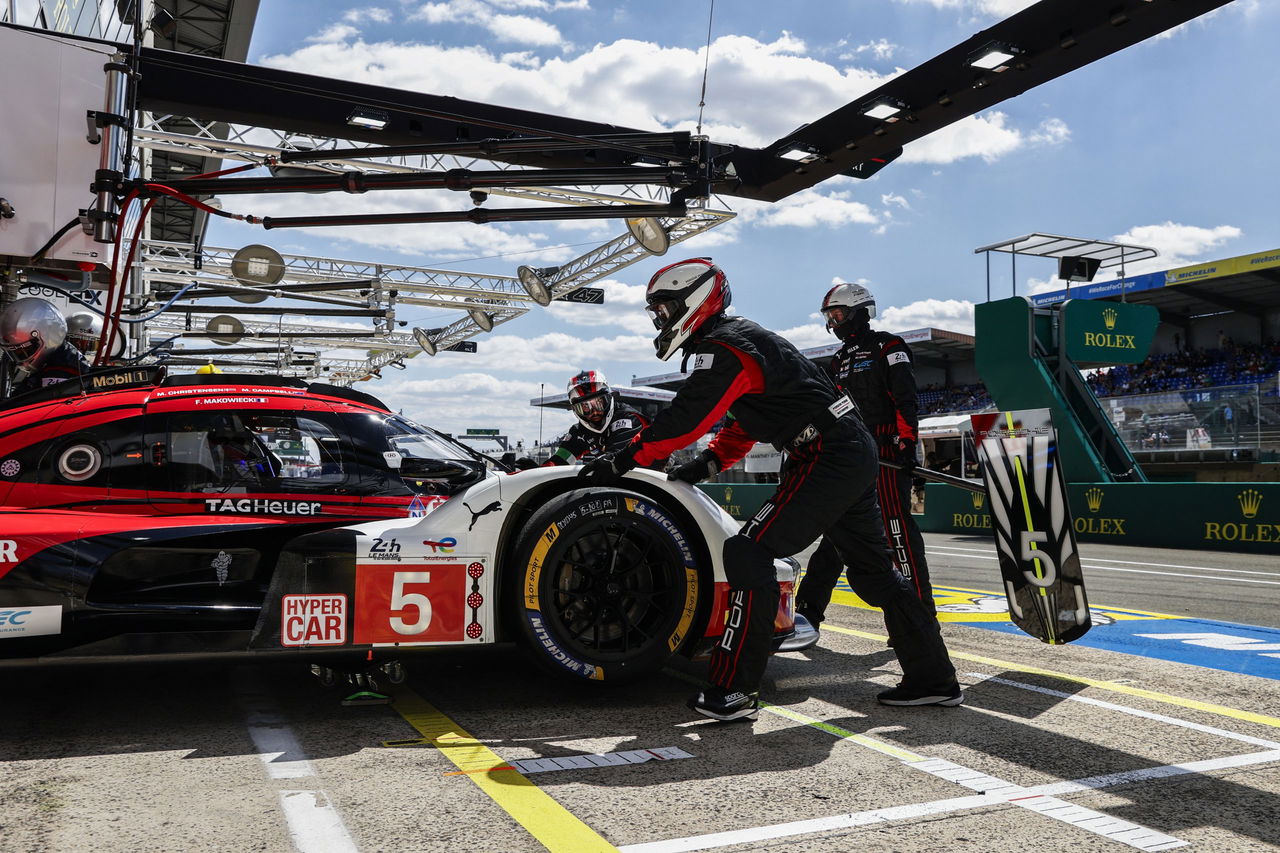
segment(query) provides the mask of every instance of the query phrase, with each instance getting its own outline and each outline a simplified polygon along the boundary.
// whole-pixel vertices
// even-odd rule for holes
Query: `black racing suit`
[[[37,369],[20,382],[13,384],[10,393],[14,396],[83,375],[91,369],[79,350],[69,342],[65,342],[48,354]]]
[[[601,453],[621,451],[629,445],[634,437],[648,424],[648,420],[632,407],[619,400],[615,400],[611,419],[607,426],[599,432],[589,429],[580,422],[575,423],[559,441],[559,447],[543,466],[567,465],[586,456],[594,456]]]
[[[829,371],[837,385],[844,389],[858,406],[865,422],[875,435],[879,458],[901,463],[907,454],[914,457],[918,434],[918,408],[911,350],[901,337],[868,328],[850,335],[832,360]],[[936,614],[922,536],[910,510],[911,472],[881,465],[877,478],[878,499],[895,566],[908,581],[931,615]],[[825,539],[811,557],[797,597],[797,609],[816,624],[821,622],[842,568],[835,546]]]
[[[881,608],[909,687],[927,690],[952,690],[956,676],[938,629],[903,578],[892,568],[873,486],[877,468],[873,440],[860,419],[824,372],[782,337],[746,319],[722,316],[708,321],[684,351],[693,368],[669,407],[658,414],[628,449],[637,464],[645,465],[695,441],[728,412],[734,416],[708,446],[724,469],[743,457],[758,440],[787,451],[777,490],[723,547],[723,560],[730,591],[730,608],[723,636],[713,649],[709,675],[714,684],[729,691],[756,692],[767,662],[780,597],[773,559],[800,551],[825,532],[849,568],[850,581],[863,599]]]

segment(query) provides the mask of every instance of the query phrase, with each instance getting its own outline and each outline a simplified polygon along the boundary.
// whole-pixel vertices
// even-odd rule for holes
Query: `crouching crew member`
[[[902,685],[878,695],[885,705],[960,704],[962,695],[938,628],[892,563],[885,540],[874,486],[877,464],[873,440],[848,399],[838,391],[827,375],[785,339],[745,318],[725,315],[731,292],[723,272],[708,259],[692,259],[667,266],[654,275],[646,290],[647,309],[658,331],[655,341],[658,358],[665,360],[681,349],[690,374],[669,406],[625,450],[587,462],[581,476],[607,486],[637,465],[645,465],[694,442],[727,413],[733,417],[696,459],[671,471],[669,477],[695,483],[740,460],[758,440],[787,451],[778,488],[753,518],[724,543],[723,560],[730,589],[727,629],[711,654],[709,676],[713,686],[696,694],[689,705],[703,715],[723,721],[756,718],[758,691],[770,651],[779,596],[773,559],[799,552],[825,532],[849,567],[851,580],[862,599],[881,608],[904,673]]]
[[[584,457],[606,452],[615,452],[625,448],[648,422],[638,411],[615,397],[601,370],[586,370],[574,376],[568,383],[568,397],[571,409],[578,421],[560,440],[560,446],[542,466],[568,465]]]
[[[5,356],[5,371],[9,396],[24,393],[80,376],[91,369],[79,350],[67,338],[67,322],[61,312],[53,305],[45,300],[33,297],[16,299],[0,313],[0,346]]]

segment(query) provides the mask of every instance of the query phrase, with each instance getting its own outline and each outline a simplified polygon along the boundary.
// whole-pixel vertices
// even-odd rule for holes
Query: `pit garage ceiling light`
[[[389,123],[390,117],[388,113],[381,111],[362,108],[354,110],[347,120],[347,125],[372,130],[383,130]]]
[[[863,108],[862,113],[871,118],[881,120],[889,120],[905,109],[905,103],[889,98],[883,98],[872,102]]]
[[[781,151],[776,155],[781,158],[797,162],[811,162],[817,159],[818,155],[811,147],[801,143],[793,143]]]
[[[669,235],[659,219],[650,217],[626,219],[627,228],[631,235],[640,246],[650,253],[659,256],[665,254],[669,247],[670,243]]]
[[[271,247],[259,244],[252,244],[237,251],[233,256],[231,262],[231,274],[239,284],[254,287],[270,286],[276,284],[283,278],[285,271],[285,263],[283,257]],[[267,294],[253,293],[234,293],[230,298],[243,303],[259,303],[267,298]]]
[[[470,309],[468,313],[473,322],[484,332],[490,332],[494,326],[494,317],[480,309]]]
[[[551,305],[552,297],[545,278],[545,271],[541,271],[526,265],[521,265],[517,271],[517,276],[521,284],[531,299],[541,306],[545,307]]]
[[[968,62],[971,66],[985,70],[1000,71],[1007,70],[1007,64],[1023,52],[1019,48],[1003,43],[990,43],[972,55]]]
[[[206,322],[206,334],[212,342],[220,345],[229,346],[237,343],[244,337],[245,327],[241,321],[231,315],[217,315]]]
[[[429,356],[433,356],[437,353],[438,349],[436,344],[425,330],[416,327],[412,329],[412,335],[418,344]]]

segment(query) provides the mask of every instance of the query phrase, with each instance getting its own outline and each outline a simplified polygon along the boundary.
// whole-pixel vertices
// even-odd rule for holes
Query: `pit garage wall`
[[[1068,497],[1078,541],[1125,545],[1280,554],[1280,483],[1207,483],[1068,483]],[[991,521],[985,495],[946,485],[927,484],[924,514],[915,516],[923,531],[991,536]]]

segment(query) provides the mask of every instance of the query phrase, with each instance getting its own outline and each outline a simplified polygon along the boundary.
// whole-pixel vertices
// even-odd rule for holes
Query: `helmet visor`
[[[648,304],[646,308],[656,330],[663,330],[669,327],[679,315],[680,303],[675,300],[658,300]]]
[[[844,323],[849,318],[850,313],[846,307],[842,306],[832,306],[822,312],[826,318],[826,329],[831,330]]]
[[[571,405],[576,416],[585,421],[596,424],[602,422],[607,412],[608,407],[606,397],[602,395],[597,395],[589,398],[574,400]]]
[[[17,364],[22,364],[33,358],[40,351],[40,340],[34,336],[24,342],[10,344],[6,343],[0,345],[7,356]]]

